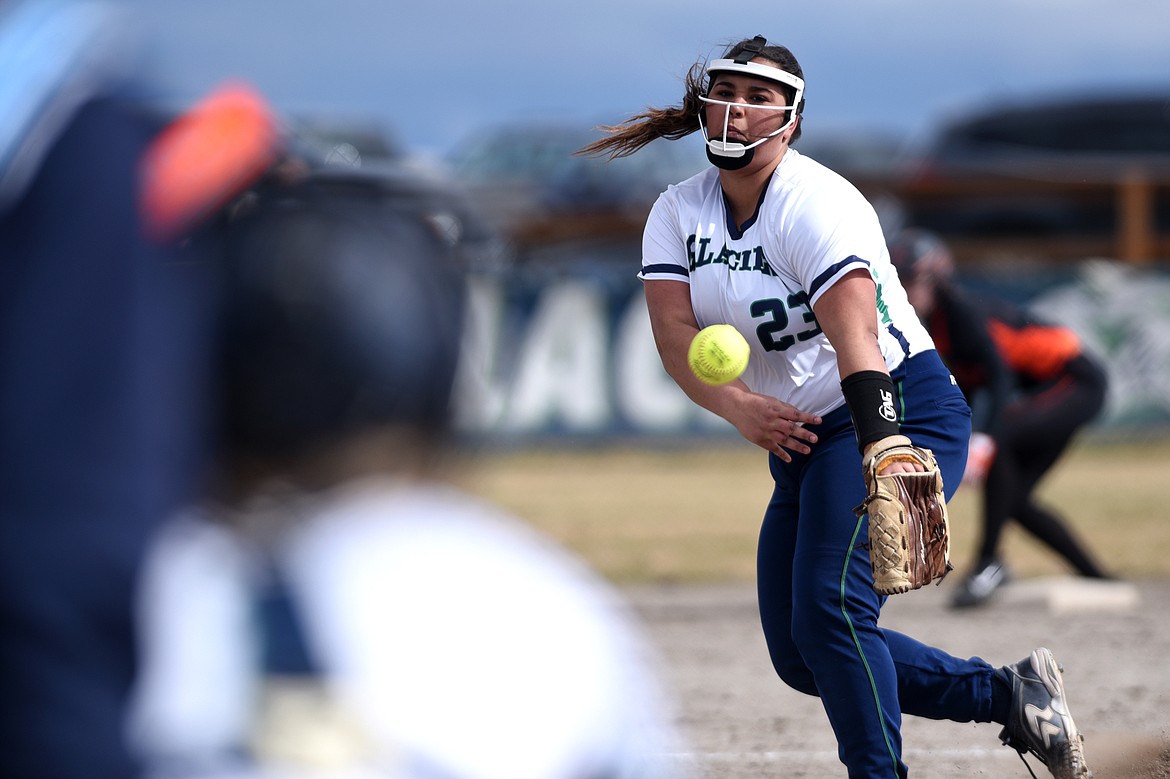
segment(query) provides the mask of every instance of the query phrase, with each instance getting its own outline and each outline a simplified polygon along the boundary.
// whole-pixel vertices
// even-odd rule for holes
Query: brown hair
[[[612,159],[631,155],[658,138],[676,140],[699,130],[698,117],[703,105],[700,97],[706,95],[709,87],[706,71],[709,62],[704,59],[692,64],[685,78],[684,100],[679,105],[667,108],[650,108],[615,125],[605,125],[597,127],[608,135],[585,146],[575,154],[586,156],[607,156]],[[788,73],[804,78],[802,69],[791,51],[784,46],[766,45],[754,56],[767,60]],[[723,58],[736,58],[754,39],[744,39],[728,47]],[[795,142],[801,135],[801,123],[798,122],[789,142]],[[784,84],[783,89],[790,104],[796,91]],[[803,103],[795,109],[799,117],[803,109]]]

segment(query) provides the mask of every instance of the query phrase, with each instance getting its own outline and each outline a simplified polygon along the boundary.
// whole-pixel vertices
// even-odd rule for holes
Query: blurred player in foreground
[[[943,359],[971,403],[974,412],[972,437],[964,480],[982,488],[982,531],[973,569],[956,590],[951,603],[956,607],[973,607],[985,603],[1010,577],[1000,552],[1003,530],[1011,519],[1059,555],[1081,576],[1100,579],[1111,578],[1062,518],[1036,501],[1036,486],[1062,456],[1078,432],[1095,419],[1103,409],[1107,388],[1107,373],[1082,349],[1079,338],[1068,328],[1044,322],[1019,307],[965,291],[954,281],[954,262],[948,247],[937,235],[914,228],[901,231],[889,243],[891,257],[913,305],[930,332]]]
[[[766,451],[775,489],[765,512],[758,547],[757,580],[762,624],[775,671],[792,688],[821,698],[851,779],[906,777],[900,729],[903,713],[937,719],[1000,723],[1004,742],[1038,755],[1059,779],[1083,779],[1088,773],[1057,666],[1046,648],[1013,665],[996,668],[979,658],[961,659],[878,625],[885,597],[878,595],[866,543],[866,513],[855,511],[867,495],[862,467],[879,452],[907,441],[935,452],[949,496],[956,489],[966,457],[971,414],[897,280],[875,211],[849,182],[791,147],[802,132],[805,83],[800,65],[789,50],[757,36],[731,45],[722,58],[692,67],[681,106],[646,110],[582,151],[625,156],[657,138],[677,139],[701,128],[712,167],[664,191],[654,205],[645,229],[641,273],[653,332],[665,369],[693,401],[728,420],[748,440]],[[733,324],[751,343],[751,356],[743,377],[718,387],[701,382],[687,366],[687,349],[700,328],[719,323]],[[905,471],[912,464],[898,461],[884,470]]]
[[[138,775],[123,744],[121,725],[136,666],[132,611],[134,582],[147,540],[167,516],[197,493],[202,451],[206,291],[199,267],[176,263],[169,249],[149,240],[139,209],[139,164],[158,127],[140,111],[143,85],[134,77],[136,42],[124,36],[129,20],[107,4],[0,1],[0,775],[8,779],[127,779]]]
[[[675,745],[666,701],[653,673],[649,645],[617,596],[581,563],[513,518],[443,482],[451,401],[462,330],[463,285],[445,264],[450,249],[426,221],[362,198],[329,192],[311,177],[293,186],[258,187],[210,235],[213,254],[223,270],[218,395],[221,424],[217,499],[170,526],[153,552],[142,597],[145,667],[129,732],[154,777],[391,777],[407,779],[589,779],[676,776],[661,765]]]

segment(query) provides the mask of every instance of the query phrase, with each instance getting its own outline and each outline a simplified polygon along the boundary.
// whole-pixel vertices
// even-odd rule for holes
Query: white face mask
[[[701,100],[706,104],[721,105],[725,108],[722,132],[714,139],[704,121],[704,112],[700,112],[699,123],[706,143],[708,158],[715,165],[724,169],[739,169],[750,163],[755,148],[788,129],[796,122],[802,102],[804,87],[804,80],[779,68],[752,62],[739,62],[729,59],[720,59],[712,62],[707,69],[708,76],[721,72],[732,72],[781,83],[795,90],[792,105],[770,106],[735,103],[702,96]],[[788,121],[781,127],[764,137],[747,144],[727,140],[730,110],[734,105],[742,108],[792,112]]]
[[[739,157],[770,139],[782,133],[794,124],[797,116],[794,105],[774,106],[754,105],[717,100],[701,96],[702,101],[709,104],[725,106],[722,135],[719,139],[712,138],[708,129],[703,122],[703,114],[700,112],[700,126],[703,131],[708,149],[715,154],[732,158]],[[792,115],[784,125],[765,136],[747,144],[727,140],[730,109],[735,106],[747,109],[756,109],[778,111],[793,111]]]

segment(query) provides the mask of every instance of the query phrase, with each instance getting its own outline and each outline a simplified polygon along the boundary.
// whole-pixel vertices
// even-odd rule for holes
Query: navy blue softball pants
[[[885,599],[874,592],[867,548],[867,518],[852,511],[865,497],[860,455],[848,410],[844,407],[828,414],[815,429],[819,439],[809,455],[795,455],[791,464],[769,455],[775,489],[762,523],[758,551],[758,595],[762,624],[773,666],[784,683],[801,692],[820,697],[838,742],[839,755],[851,779],[890,779],[907,776],[900,734],[901,714],[966,722],[991,720],[992,666],[979,658],[959,659],[905,635],[879,627],[879,614]],[[970,409],[934,350],[911,357],[893,372],[903,433],[934,452],[942,470],[948,501],[961,481],[970,433]]]

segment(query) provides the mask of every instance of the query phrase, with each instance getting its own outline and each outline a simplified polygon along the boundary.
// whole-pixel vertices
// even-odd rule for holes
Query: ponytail
[[[608,135],[587,145],[574,153],[581,156],[604,156],[614,159],[631,155],[658,138],[677,140],[699,130],[698,118],[702,103],[700,97],[705,92],[705,61],[692,66],[685,79],[686,90],[683,101],[680,105],[667,108],[650,108],[618,124],[597,127]]]

